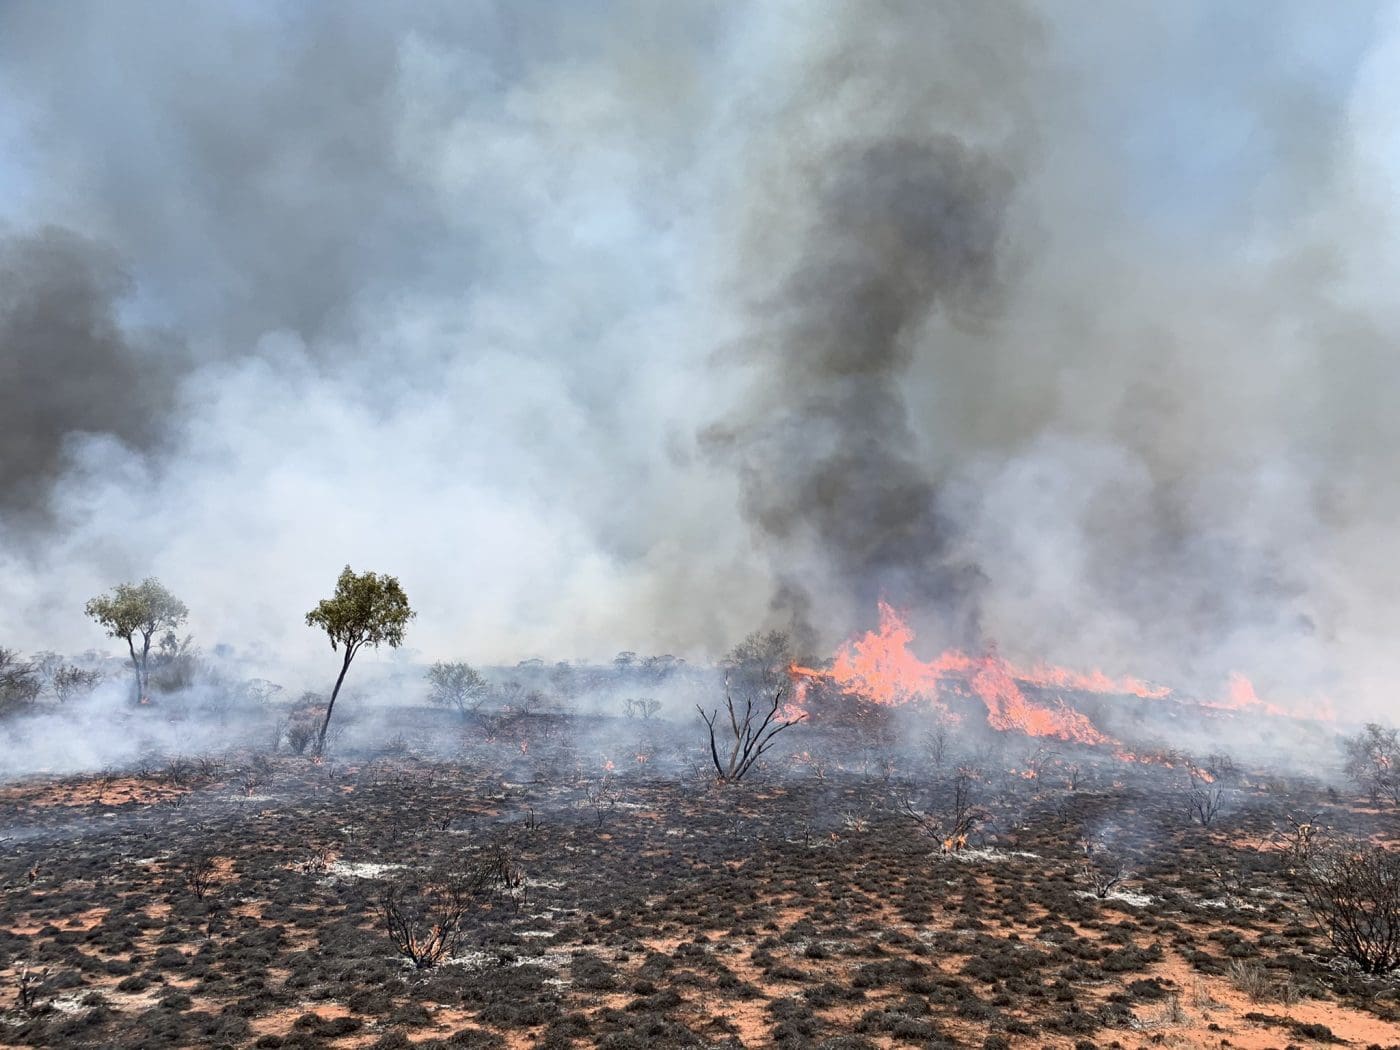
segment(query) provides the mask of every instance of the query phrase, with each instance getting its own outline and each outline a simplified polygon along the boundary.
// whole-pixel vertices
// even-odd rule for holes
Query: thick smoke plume
[[[950,637],[973,641],[978,567],[957,557],[952,524],[939,508],[936,478],[912,421],[905,388],[933,321],[976,327],[994,314],[1009,251],[1007,215],[1013,190],[1020,75],[996,84],[994,66],[961,58],[950,42],[971,33],[1016,49],[1027,28],[1001,13],[908,10],[906,43],[894,39],[892,21],[851,19],[837,40],[816,46],[799,79],[802,88],[772,116],[772,136],[763,140],[753,198],[746,202],[744,270],[737,284],[747,297],[748,325],[732,355],[757,377],[741,409],[706,434],[709,444],[740,471],[743,511],[773,555],[778,603],[805,644],[816,644],[813,616],[830,625],[868,615],[880,598],[942,617]],[[1015,134],[996,142],[996,126],[1010,120]]]
[[[1380,713],[1400,668],[1389,641],[1400,625],[1397,520],[1394,308],[1397,22],[1384,7],[1126,5],[1080,13],[1055,4],[449,5],[427,3],[315,8],[7,4],[0,12],[0,400],[1,645],[79,651],[102,643],[81,603],[120,580],[156,575],[189,603],[197,638],[279,681],[322,669],[322,645],[300,622],[346,563],[399,575],[420,613],[409,642],[426,658],[607,657],[620,648],[712,659],[754,626],[797,627],[814,655],[873,622],[879,596],[904,605],[929,645],[998,643],[1009,657],[1103,667],[1210,694],[1244,671],[1263,695],[1330,696],[1345,714]]]
[[[27,525],[44,524],[37,514],[50,483],[65,467],[65,449],[83,435],[111,437],[141,454],[152,452],[158,445],[173,397],[172,367],[182,364],[175,349],[154,335],[140,336],[123,329],[117,314],[119,300],[130,284],[113,253],[66,230],[48,228],[30,233],[0,234],[0,407],[5,454],[0,459],[0,510]]]

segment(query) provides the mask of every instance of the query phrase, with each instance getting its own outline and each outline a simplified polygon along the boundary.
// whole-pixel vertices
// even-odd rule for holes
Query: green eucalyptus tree
[[[147,703],[149,682],[149,658],[153,639],[162,632],[172,632],[184,623],[188,615],[188,608],[156,579],[148,577],[139,584],[122,583],[111,592],[89,600],[85,607],[87,615],[107,630],[109,636],[127,641],[136,679],[136,699],[138,703]],[[139,652],[137,645],[138,636],[140,640]]]
[[[307,625],[325,629],[334,651],[344,650],[342,665],[329,700],[316,745],[316,755],[322,753],[335,702],[354,656],[363,646],[377,647],[384,643],[395,649],[402,644],[407,622],[416,616],[397,578],[368,572],[356,574],[348,564],[339,576],[334,596],[321,601],[306,617]]]

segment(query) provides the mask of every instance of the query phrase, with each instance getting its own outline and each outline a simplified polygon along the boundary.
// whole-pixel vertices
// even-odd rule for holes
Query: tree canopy
[[[137,633],[148,640],[163,631],[173,630],[182,625],[188,616],[188,607],[155,578],[147,578],[139,584],[122,583],[116,586],[111,594],[105,594],[90,600],[85,606],[87,615],[107,630],[110,637],[131,641]]]
[[[155,578],[147,578],[139,584],[122,583],[116,586],[111,594],[105,594],[89,600],[85,608],[87,615],[107,630],[109,637],[127,640],[136,680],[136,698],[138,702],[146,702],[148,689],[148,661],[153,638],[160,632],[173,631],[184,623],[188,615],[188,607]],[[137,635],[142,639],[139,653],[136,643]]]
[[[752,632],[734,647],[720,663],[730,687],[742,693],[769,695],[786,687],[789,682],[788,668],[793,661],[792,645],[787,634],[775,630]]]
[[[451,662],[437,661],[428,669],[429,699],[432,703],[453,708],[465,716],[478,710],[490,695],[491,687],[485,678],[474,668],[467,663],[458,661]]]
[[[385,644],[395,648],[402,644],[407,623],[416,616],[397,578],[371,572],[355,573],[348,564],[339,576],[334,596],[321,601],[306,617],[306,625],[321,627],[327,633],[333,650],[344,648],[349,656],[365,645],[373,647]]]

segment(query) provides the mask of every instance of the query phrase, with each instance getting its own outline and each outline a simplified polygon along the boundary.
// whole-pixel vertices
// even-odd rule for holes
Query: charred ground
[[[454,722],[426,712],[379,752],[334,751],[323,763],[285,753],[153,758],[136,769],[16,783],[0,792],[4,1045],[167,1047],[614,1047],[1181,1046],[1400,1045],[1400,986],[1345,964],[1307,908],[1291,873],[1301,833],[1386,841],[1396,837],[1395,814],[1304,778],[1233,766],[1194,780],[1181,766],[1126,764],[1092,749],[1050,748],[1005,733],[976,746],[930,739],[899,748],[877,731],[855,747],[852,728],[799,727],[757,774],[739,784],[717,784],[693,726],[638,720],[529,715],[506,723]],[[417,968],[390,932],[386,899],[425,941],[441,930],[442,890],[467,871],[498,872],[466,893],[456,934],[438,964]],[[967,849],[945,851],[934,832],[949,827],[961,786],[971,830]],[[1223,793],[1219,812],[1203,827],[1189,794],[1204,787]],[[577,740],[614,741],[611,770]]]

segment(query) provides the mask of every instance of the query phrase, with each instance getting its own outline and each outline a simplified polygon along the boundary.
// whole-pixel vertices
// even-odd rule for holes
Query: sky
[[[228,646],[272,677],[321,665],[325,642],[302,622],[345,564],[399,576],[419,614],[407,640],[419,659],[605,658],[622,649],[712,659],[753,628],[781,627],[816,655],[873,624],[881,597],[909,611],[927,646],[996,644],[1008,655],[1140,675],[1207,694],[1246,672],[1264,695],[1330,700],[1357,715],[1385,710],[1394,678],[1400,566],[1391,537],[1397,514],[1396,196],[1400,22],[1392,4],[673,3],[52,4],[11,0],[0,14],[0,646],[77,651],[107,644],[81,606],[114,583],[155,575],[187,601],[197,641]]]

